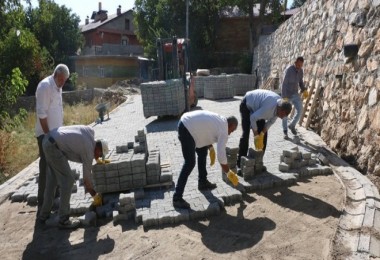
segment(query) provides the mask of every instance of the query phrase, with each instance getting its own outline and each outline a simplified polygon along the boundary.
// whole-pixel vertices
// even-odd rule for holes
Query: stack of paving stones
[[[261,174],[263,171],[263,151],[257,151],[252,148],[249,148],[248,156],[247,157],[243,156],[241,158],[241,170],[245,181],[251,180],[253,179],[255,175]]]
[[[177,116],[181,114],[185,109],[185,99],[184,92],[183,83],[181,79],[172,79],[174,80],[161,81],[157,81],[142,83],[140,86],[143,105],[143,110],[145,118],[152,116]]]
[[[223,99],[232,98],[234,95],[234,91],[233,87],[229,85],[227,79],[227,75],[221,75],[217,76],[213,76],[203,77],[202,80],[204,84],[204,98],[215,100],[219,99]]]
[[[234,89],[235,95],[239,95],[244,96],[246,92],[254,89],[255,76],[250,74],[232,74],[228,76],[228,84]]]
[[[328,166],[325,166],[318,164],[318,158],[309,152],[300,152],[298,147],[295,147],[288,150],[283,150],[283,154],[280,159],[282,161],[279,165],[279,170],[282,172],[288,172],[292,170],[298,170],[300,176],[309,176],[324,175],[328,175],[333,173],[332,169]]]
[[[130,142],[126,145],[116,146],[116,153],[112,150],[108,158],[111,162],[107,164],[97,164],[93,165],[93,178],[95,190],[100,193],[120,192],[132,189],[142,188],[148,185],[158,184],[172,182],[172,172],[167,170],[161,172],[161,167],[160,154],[158,150],[153,150],[148,153],[148,148],[145,131],[140,129],[135,137],[135,142]]]
[[[235,147],[234,148],[228,147],[226,147],[227,163],[229,167],[232,171],[237,172],[237,162],[238,152],[239,148]]]

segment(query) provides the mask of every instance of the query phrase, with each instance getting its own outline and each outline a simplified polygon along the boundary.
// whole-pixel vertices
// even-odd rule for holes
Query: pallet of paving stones
[[[159,81],[147,82],[140,85],[143,108],[144,117],[147,118],[151,116],[177,116],[182,114],[185,109],[185,96],[183,84],[182,79],[171,79],[173,80]]]
[[[231,74],[227,76],[228,83],[234,90],[234,94],[237,95],[245,95],[246,92],[254,89],[255,80],[255,76],[250,74]]]
[[[234,95],[234,90],[232,86],[228,84],[227,75],[219,75],[217,76],[211,76],[200,78],[203,82],[204,86],[204,98],[215,100],[219,99],[223,99],[232,98]]]

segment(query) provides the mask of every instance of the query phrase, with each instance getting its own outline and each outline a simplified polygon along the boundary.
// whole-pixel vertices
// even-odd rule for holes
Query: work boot
[[[175,208],[190,209],[190,204],[183,199],[182,197],[178,198],[177,197],[173,197],[173,205]]]
[[[284,135],[284,139],[287,140],[289,140],[289,137],[287,131],[283,131]]]
[[[297,130],[296,132],[295,126],[293,126],[289,125],[288,127],[291,131],[293,135],[297,135]]]
[[[207,179],[203,181],[199,181],[198,184],[198,189],[202,191],[203,190],[211,190],[216,188],[217,186],[216,184],[209,182]]]
[[[59,221],[58,226],[61,229],[75,229],[79,227],[80,225],[80,221],[76,219],[71,220],[69,219],[63,221]]]

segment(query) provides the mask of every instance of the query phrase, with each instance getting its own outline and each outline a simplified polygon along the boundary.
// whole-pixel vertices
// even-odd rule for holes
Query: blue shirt
[[[285,70],[282,85],[282,93],[281,93],[283,98],[289,98],[294,95],[299,93],[298,92],[298,87],[300,88],[302,93],[306,89],[304,85],[303,78],[303,70],[301,69],[297,70],[295,66],[296,65],[291,65]]]
[[[263,119],[267,121],[265,127],[268,130],[273,124],[277,118],[277,107],[281,99],[279,95],[269,90],[258,89],[256,90],[250,91],[245,94],[246,105],[248,109],[251,113],[250,117],[251,127],[254,131],[257,131],[257,126],[256,121]]]

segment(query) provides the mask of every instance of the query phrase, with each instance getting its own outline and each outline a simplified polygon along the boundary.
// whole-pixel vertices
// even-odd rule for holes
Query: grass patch
[[[18,173],[39,157],[37,140],[35,136],[35,132],[36,112],[29,112],[27,117],[23,123],[11,132],[7,132],[3,130],[0,130],[0,184],[1,184]],[[92,123],[97,119],[98,115],[95,109],[97,102],[94,101],[90,103],[79,103],[72,106],[64,105],[64,125],[87,125]],[[111,102],[111,110],[117,107],[118,104]]]

